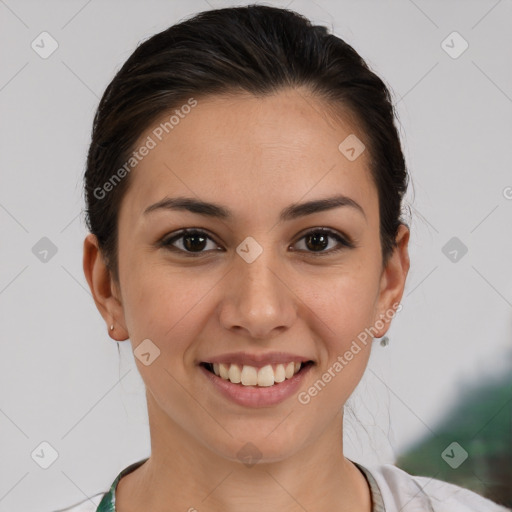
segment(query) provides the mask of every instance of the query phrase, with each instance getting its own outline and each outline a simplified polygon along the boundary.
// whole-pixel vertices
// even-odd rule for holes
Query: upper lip
[[[257,367],[261,367],[274,364],[294,362],[304,362],[311,361],[312,359],[296,354],[281,352],[254,353],[240,352],[232,352],[208,358],[200,362],[209,363],[217,363],[247,365]]]

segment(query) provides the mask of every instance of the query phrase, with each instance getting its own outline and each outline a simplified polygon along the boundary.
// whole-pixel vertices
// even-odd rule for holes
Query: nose
[[[272,337],[287,330],[293,323],[296,317],[297,307],[297,299],[287,281],[283,266],[278,265],[275,260],[271,258],[271,250],[264,250],[256,260],[250,263],[237,256],[234,263],[236,267],[229,274],[226,291],[222,300],[220,315],[220,322],[224,328],[233,331],[238,331],[239,335],[245,333],[249,338],[260,339]]]

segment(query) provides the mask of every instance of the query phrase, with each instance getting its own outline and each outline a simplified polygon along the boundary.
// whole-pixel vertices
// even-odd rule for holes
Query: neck
[[[262,458],[255,465],[245,459],[246,465],[241,460],[224,458],[205,446],[169,418],[162,424],[162,417],[155,418],[156,404],[148,402],[151,430],[151,457],[141,466],[120,480],[116,494],[116,511],[121,512],[148,510],[155,512],[168,512],[188,510],[215,512],[263,512],[279,510],[285,512],[318,511],[332,509],[341,512],[371,512],[371,495],[366,480],[359,470],[343,456],[343,413],[339,414],[327,430],[312,442],[286,458],[272,461]]]

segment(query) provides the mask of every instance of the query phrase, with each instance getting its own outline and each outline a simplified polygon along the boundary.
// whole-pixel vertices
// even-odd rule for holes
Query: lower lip
[[[240,405],[250,407],[263,407],[275,405],[285,400],[298,391],[304,379],[313,365],[309,364],[291,378],[280,383],[265,387],[253,386],[245,386],[241,384],[235,384],[211,372],[201,365],[198,366],[202,372],[220,393],[234,402]]]

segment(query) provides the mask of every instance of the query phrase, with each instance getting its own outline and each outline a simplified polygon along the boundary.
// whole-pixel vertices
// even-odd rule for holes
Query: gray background
[[[0,146],[0,221],[1,229],[0,274],[0,321],[1,343],[0,374],[0,512],[50,510],[70,505],[106,489],[121,469],[149,454],[149,438],[143,388],[127,342],[120,345],[121,359],[94,304],[82,272],[82,245],[86,232],[82,214],[81,180],[94,111],[105,87],[139,42],[196,11],[236,4],[222,1],[44,1],[0,0]],[[511,1],[289,1],[271,4],[290,7],[327,26],[350,43],[391,87],[399,117],[404,150],[414,186],[409,191],[406,203],[412,208],[411,267],[402,303],[403,307],[389,330],[390,346],[383,348],[375,342],[368,370],[350,401],[367,432],[352,418],[347,418],[345,455],[366,464],[390,462],[416,440],[435,431],[436,423],[457,401],[459,391],[471,382],[484,381],[510,367],[512,330],[512,186],[511,157],[512,65]],[[59,43],[56,51],[44,60],[30,45],[45,30]],[[58,452],[58,459],[44,470],[30,456],[45,440]],[[470,44],[465,52],[453,59],[441,44],[455,30]],[[455,236],[469,251],[457,261],[451,261],[442,248]],[[46,236],[58,250],[43,263],[32,248]],[[448,39],[452,54],[461,50],[461,39]]]

